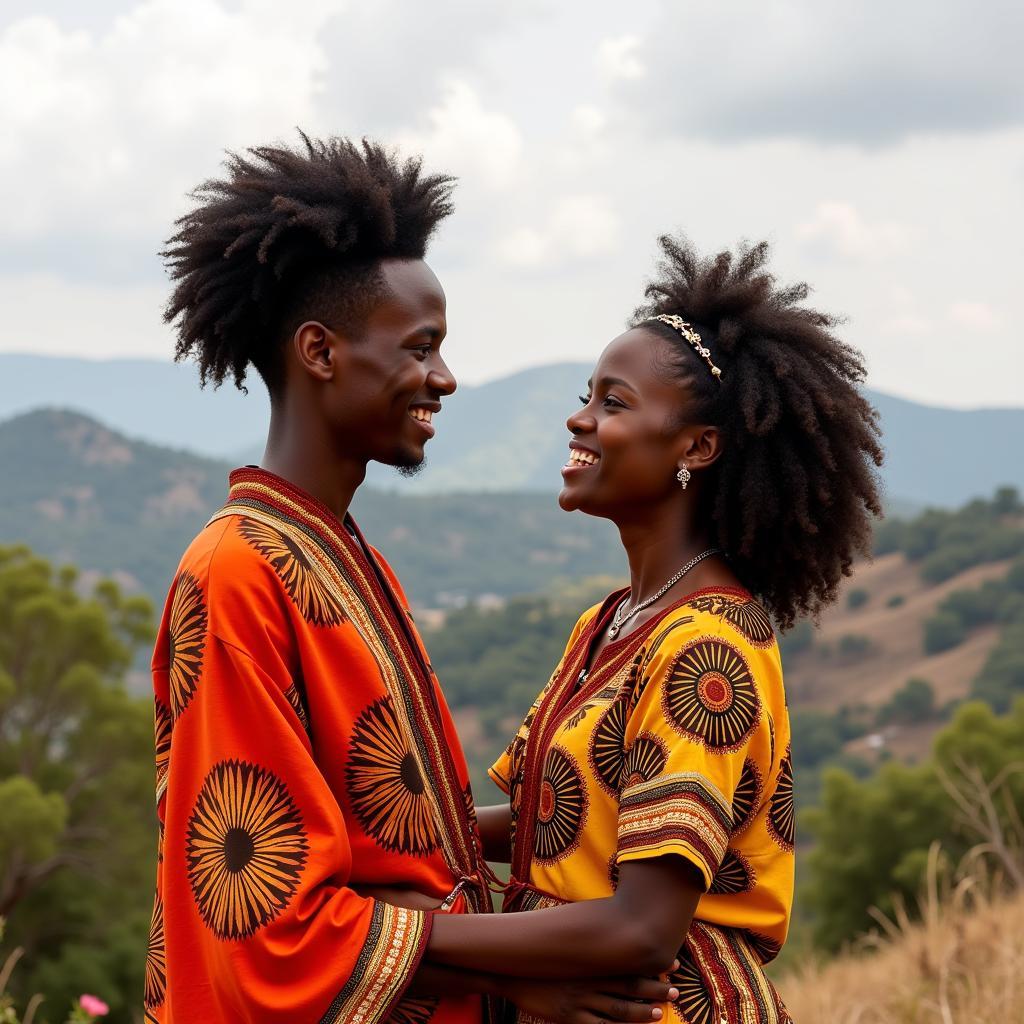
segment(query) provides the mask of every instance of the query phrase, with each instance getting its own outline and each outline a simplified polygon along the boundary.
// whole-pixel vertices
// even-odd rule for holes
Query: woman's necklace
[[[718,548],[711,548],[697,555],[687,563],[672,577],[665,584],[660,590],[651,597],[639,603],[628,613],[623,613],[626,602],[622,602],[615,611],[612,624],[608,629],[608,638],[613,641],[625,625],[637,614],[660,598],[678,582],[693,568],[703,560],[719,552]]]

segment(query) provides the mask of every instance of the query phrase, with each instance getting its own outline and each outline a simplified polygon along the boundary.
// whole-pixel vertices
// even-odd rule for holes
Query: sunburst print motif
[[[669,976],[669,983],[678,989],[679,996],[673,1007],[687,1024],[718,1024],[713,1001],[697,968],[688,954],[681,950],[679,954],[680,967]]]
[[[304,694],[299,684],[293,682],[285,692],[285,696],[297,716],[304,731],[309,735],[310,733],[310,724]]]
[[[179,577],[171,607],[169,629],[169,682],[171,713],[175,720],[182,714],[195,694],[201,674],[208,621],[208,614],[205,599],[199,584],[191,573],[183,571]]]
[[[775,792],[772,798],[768,815],[768,830],[777,843],[787,852],[793,852],[795,840],[795,819],[793,775],[790,749],[788,748],[782,762]]]
[[[775,639],[774,629],[770,618],[764,608],[757,602],[751,599],[741,599],[722,594],[703,594],[686,603],[691,607],[723,618],[754,646],[761,649],[771,647]]]
[[[641,733],[625,755],[621,778],[622,790],[650,780],[663,772],[668,760],[668,752],[665,743],[658,737],[650,733]]]
[[[170,710],[157,698],[155,704],[154,724],[155,744],[155,768],[157,803],[160,799],[166,786],[166,777],[169,765],[172,729],[172,719]]]
[[[372,704],[361,714],[353,729],[346,772],[349,793],[353,808],[366,834],[389,851],[422,856],[436,849],[439,843],[439,835],[432,805],[426,792],[426,785],[416,757],[397,718],[391,698],[387,695]]]
[[[756,932],[747,930],[745,934],[748,944],[762,965],[769,963],[777,957],[782,948],[780,943]]]
[[[734,835],[746,829],[753,819],[759,806],[762,789],[762,783],[760,771],[752,759],[746,758],[744,762],[732,803],[732,831]]]
[[[553,748],[546,759],[540,789],[534,845],[535,858],[542,863],[551,863],[563,858],[577,848],[586,814],[586,797],[579,769],[571,757],[559,748]]]
[[[388,1024],[428,1024],[438,1005],[439,999],[430,997],[408,997],[400,1001],[394,1009],[388,1019]]]
[[[232,940],[248,937],[277,917],[295,894],[308,857],[308,842],[299,811],[282,781],[269,771],[250,763],[235,760],[220,762],[208,773],[187,827],[186,852],[188,875],[201,918],[219,939]]]
[[[748,892],[754,887],[756,878],[754,870],[747,859],[740,852],[729,848],[726,853],[708,891],[710,895],[735,895]]]
[[[731,645],[716,638],[702,638],[689,643],[678,655],[667,676],[662,697],[663,709],[670,723],[682,734],[703,744],[712,752],[723,753],[739,749],[753,732],[760,714],[760,702],[749,668],[741,653]]]
[[[154,1009],[163,1003],[166,991],[166,956],[162,899],[157,893],[154,900],[145,966],[144,1002],[147,1009]]]
[[[597,780],[605,791],[614,796],[618,794],[624,758],[624,748],[626,725],[625,703],[616,699],[600,717],[591,736],[590,759]]]
[[[242,518],[238,529],[245,540],[268,561],[282,582],[288,594],[306,621],[315,626],[333,627],[344,621],[346,617],[339,601],[300,546],[279,530],[249,518]]]

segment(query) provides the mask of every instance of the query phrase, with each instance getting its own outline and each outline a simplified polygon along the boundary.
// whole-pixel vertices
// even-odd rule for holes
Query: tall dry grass
[[[779,986],[796,1024],[1024,1024],[1024,823],[1007,782],[1024,769],[1020,764],[1010,765],[989,783],[976,767],[958,763],[955,772],[940,772],[941,783],[958,809],[961,827],[979,841],[954,870],[946,861],[937,842],[929,851],[925,882],[915,915],[899,902],[891,919],[873,910],[880,929],[847,953],[831,961],[798,967]]]

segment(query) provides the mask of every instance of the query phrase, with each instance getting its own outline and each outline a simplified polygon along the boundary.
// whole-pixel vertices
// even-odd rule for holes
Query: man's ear
[[[685,465],[692,471],[699,471],[707,468],[717,461],[722,452],[722,439],[720,430],[716,427],[695,425],[687,428],[682,432],[677,456],[680,465]]]
[[[325,382],[332,379],[337,371],[339,354],[337,336],[319,321],[307,321],[298,327],[293,336],[293,349],[299,365],[304,371],[317,380]]]

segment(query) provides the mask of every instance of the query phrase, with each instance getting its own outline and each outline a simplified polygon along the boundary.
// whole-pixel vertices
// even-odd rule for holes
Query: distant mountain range
[[[226,498],[229,464],[127,438],[92,419],[76,413],[44,409],[0,423],[0,544],[25,543],[57,563],[71,563],[90,573],[116,574],[129,589],[140,589],[161,601],[185,546]],[[398,572],[412,600],[420,607],[438,607],[487,594],[502,596],[539,591],[560,579],[572,580],[599,575],[625,575],[624,559],[613,528],[605,521],[562,512],[551,496],[534,492],[402,496],[361,488],[353,509],[369,540],[381,548]]]
[[[130,437],[240,464],[259,460],[269,407],[262,385],[254,376],[248,396],[229,385],[200,392],[193,366],[142,360],[87,360],[0,353],[0,420],[40,407],[57,407],[79,411]],[[370,483],[409,494],[493,491],[538,491],[553,495],[560,483],[558,470],[566,455],[566,420],[592,368],[586,363],[564,363],[530,369],[483,385],[461,387],[437,418],[438,434],[428,447],[429,466],[414,480],[403,480],[386,467],[372,467]],[[926,406],[869,390],[869,396],[881,413],[888,457],[883,477],[891,509],[902,511],[928,505],[953,507],[1008,483],[1024,490],[1024,461],[1018,454],[1024,439],[1024,408],[964,411]]]

